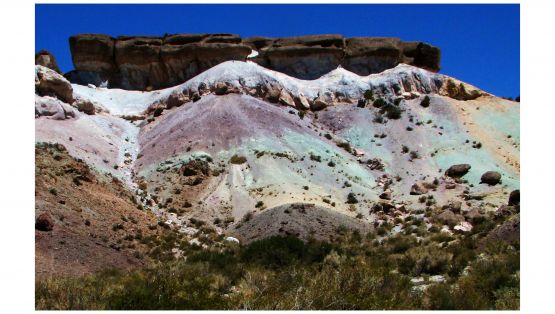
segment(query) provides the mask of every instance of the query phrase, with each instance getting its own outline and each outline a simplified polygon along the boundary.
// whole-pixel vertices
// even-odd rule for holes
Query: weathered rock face
[[[254,49],[259,55],[248,59],[265,67],[302,79],[315,79],[340,66],[360,75],[375,73],[394,67],[400,63],[406,63],[434,71],[439,71],[440,52],[438,48],[420,42],[403,42],[397,38],[345,38],[340,35],[318,35],[282,38],[252,37],[243,39],[234,34],[187,34],[167,35],[163,37],[125,36],[114,38],[105,35],[83,34],[70,37],[70,46],[75,70],[65,75],[72,82],[85,85],[90,84],[136,90],[158,89],[177,85],[220,63],[231,60],[246,60]]]
[[[439,71],[440,50],[425,43],[413,42],[403,42],[397,38],[379,38],[365,37],[345,38],[340,35],[314,35],[306,36],[274,39],[261,37],[246,38],[244,42],[248,44],[254,49],[259,51],[259,55],[253,60],[261,65],[301,79],[315,79],[340,66],[359,75],[368,75],[374,73],[378,73],[402,63],[414,65],[433,71]]]
[[[41,65],[45,67],[49,68],[59,73],[61,73],[61,72],[58,66],[55,58],[49,51],[45,50],[42,50],[35,54],[35,65]]]

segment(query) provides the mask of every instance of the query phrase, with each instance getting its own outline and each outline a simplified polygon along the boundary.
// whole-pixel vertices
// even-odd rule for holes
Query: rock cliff
[[[116,38],[97,34],[82,34],[70,37],[70,47],[75,70],[65,74],[71,82],[85,85],[90,84],[132,90],[142,90],[159,89],[177,85],[222,62],[233,60],[244,61],[248,59],[265,67],[301,79],[315,79],[340,66],[359,75],[378,73],[402,63],[413,65],[433,71],[438,71],[440,67],[440,49],[421,42],[404,42],[397,38],[375,38],[367,37],[345,38],[340,35],[317,35],[281,38],[256,37],[244,38],[231,34],[179,34],[160,37],[134,36],[120,36]]]

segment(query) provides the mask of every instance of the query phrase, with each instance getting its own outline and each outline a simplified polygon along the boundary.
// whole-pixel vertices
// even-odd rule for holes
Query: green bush
[[[235,164],[242,164],[246,162],[248,162],[247,161],[246,157],[235,154],[230,159],[230,163]]]
[[[430,98],[429,96],[425,96],[421,102],[420,104],[421,106],[427,108],[425,107],[429,107],[430,103]]]

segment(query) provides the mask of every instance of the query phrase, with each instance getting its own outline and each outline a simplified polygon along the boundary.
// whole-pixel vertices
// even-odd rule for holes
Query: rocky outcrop
[[[132,36],[122,36],[115,38],[105,35],[83,34],[70,37],[70,47],[75,70],[65,75],[73,83],[137,90],[161,89],[179,84],[220,63],[231,60],[250,60],[270,69],[282,72],[291,76],[303,79],[315,79],[341,66],[360,75],[375,73],[394,67],[400,63],[406,63],[434,71],[439,71],[440,53],[438,48],[419,42],[403,42],[397,38],[374,38],[368,37],[346,38],[340,35],[320,35],[280,38],[257,37],[243,38],[232,34],[179,34],[160,37]]]
[[[247,38],[243,41],[260,53],[253,60],[261,65],[287,74],[291,76],[303,79],[315,79],[340,66],[359,75],[367,75],[380,72],[394,67],[400,63],[405,63],[417,66],[433,71],[439,71],[440,50],[425,43],[413,42],[403,42],[397,38],[364,37],[346,38],[340,35],[314,35],[312,36],[305,36],[273,39],[261,37]]]
[[[61,72],[58,66],[55,58],[49,51],[45,50],[42,50],[35,54],[35,65],[40,65],[51,69],[57,72],[57,73],[61,73]]]

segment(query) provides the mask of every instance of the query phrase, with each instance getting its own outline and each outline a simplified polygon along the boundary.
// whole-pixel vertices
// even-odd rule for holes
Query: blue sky
[[[457,78],[500,96],[516,96],[520,94],[520,5],[457,5],[453,4],[441,5],[393,5],[389,4],[317,5],[272,4],[200,5],[184,4],[176,5],[84,5],[36,4],[35,50],[47,49],[54,54],[63,72],[73,69],[68,41],[70,35],[81,33],[102,33],[112,35],[162,35],[166,33],[234,33],[244,37],[258,35],[277,37],[314,34],[341,34],[347,37],[356,36],[392,36],[407,41],[419,40],[440,47],[442,51],[441,72]]]

